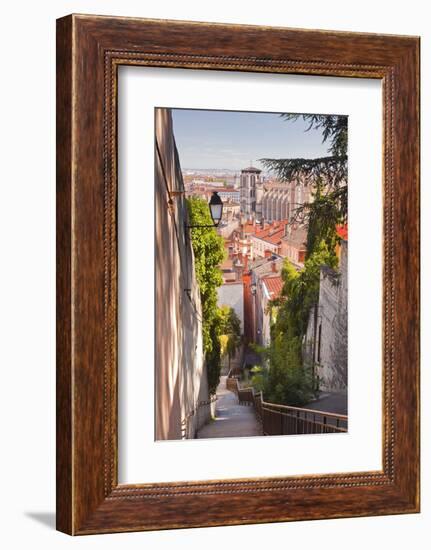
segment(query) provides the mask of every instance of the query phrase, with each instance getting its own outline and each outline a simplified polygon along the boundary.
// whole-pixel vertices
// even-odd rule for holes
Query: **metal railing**
[[[237,378],[228,376],[226,384],[228,390],[235,392],[238,396],[239,404],[253,406],[257,417],[261,422],[264,435],[291,435],[325,433],[343,433],[347,432],[348,424],[348,417],[344,415],[304,408],[283,405],[271,403],[264,401],[262,392],[256,393],[252,387],[241,388]]]
[[[239,403],[242,405],[249,405],[254,406],[255,402],[254,397],[254,392],[253,388],[240,388],[239,386],[238,391],[238,395]]]
[[[304,434],[327,433],[336,433],[347,432],[348,420],[347,416],[333,413],[303,408],[287,406],[265,402],[260,394],[259,399],[259,407],[264,435],[281,435]]]
[[[238,381],[237,378],[232,377],[228,377],[226,380],[226,388],[230,391],[235,392],[233,393],[238,393],[238,389],[239,389],[238,385]]]

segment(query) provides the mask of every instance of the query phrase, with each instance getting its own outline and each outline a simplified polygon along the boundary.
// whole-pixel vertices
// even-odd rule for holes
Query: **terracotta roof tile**
[[[283,281],[280,275],[274,277],[268,276],[263,278],[263,282],[267,290],[271,300],[278,298],[281,294],[283,287]]]
[[[289,220],[282,220],[269,225],[265,229],[256,228],[254,235],[255,237],[266,241],[272,244],[276,244],[280,242],[282,237],[285,235],[285,227]]]

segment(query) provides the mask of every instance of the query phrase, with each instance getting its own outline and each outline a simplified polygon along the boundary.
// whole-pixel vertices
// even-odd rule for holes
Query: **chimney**
[[[275,261],[273,261],[271,265],[272,271],[272,272],[277,273],[277,266]]]

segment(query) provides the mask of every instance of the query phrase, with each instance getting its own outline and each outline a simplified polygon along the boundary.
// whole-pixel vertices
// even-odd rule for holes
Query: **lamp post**
[[[223,209],[223,203],[217,192],[213,192],[210,200],[209,205],[211,217],[215,226],[217,227],[221,221]]]
[[[223,207],[223,203],[217,192],[213,192],[209,204],[210,213],[213,223],[212,225],[186,225],[187,228],[210,228],[217,227],[222,219]]]

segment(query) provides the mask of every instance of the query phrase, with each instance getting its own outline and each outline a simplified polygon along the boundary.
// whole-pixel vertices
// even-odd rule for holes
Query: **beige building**
[[[269,254],[273,254],[280,255],[281,251],[282,238],[284,237],[287,220],[283,220],[269,224],[263,222],[262,226],[256,227],[255,232],[249,236],[252,243],[252,253],[254,258],[261,257],[265,257]]]
[[[300,183],[292,181],[288,183],[277,183],[279,182],[269,183],[264,185],[264,192],[261,201],[261,208],[262,218],[270,222],[278,220],[289,219],[289,222],[296,208],[306,202],[310,201],[311,195],[311,191],[310,187]]]
[[[261,177],[261,170],[251,166],[241,170],[240,185],[240,197],[241,213],[249,217],[254,217],[256,213],[256,191],[262,186]]]
[[[307,231],[305,227],[294,226],[290,225],[286,225],[285,235],[281,240],[280,255],[287,258],[296,266],[302,268],[304,265],[307,249],[306,245],[307,241]]]
[[[199,428],[209,420],[211,415],[206,370],[203,356],[200,295],[194,269],[194,258],[191,242],[186,232],[187,216],[183,182],[173,133],[171,113],[169,109],[156,109],[156,158],[155,181],[155,302],[155,394],[156,440],[193,438]],[[142,369],[152,369],[153,365],[142,365]]]
[[[238,220],[238,224],[239,223],[240,213],[240,204],[232,201],[226,200],[228,201],[223,201],[223,216],[222,221],[227,222],[229,222],[233,220]]]

